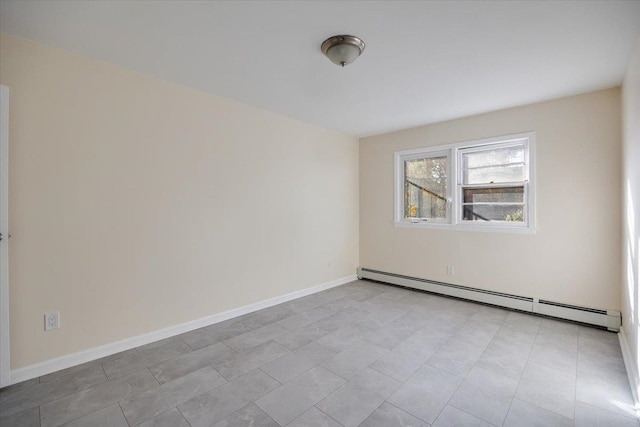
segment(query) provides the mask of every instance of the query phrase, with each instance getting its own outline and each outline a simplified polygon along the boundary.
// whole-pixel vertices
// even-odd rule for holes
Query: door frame
[[[9,297],[9,270],[8,259],[9,241],[8,218],[8,171],[9,107],[9,87],[0,85],[0,233],[2,233],[2,241],[0,241],[0,388],[11,384],[10,356]]]

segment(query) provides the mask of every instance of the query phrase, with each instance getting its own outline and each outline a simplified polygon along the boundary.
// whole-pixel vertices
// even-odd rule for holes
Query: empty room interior
[[[355,427],[360,426],[640,426],[640,1],[0,1],[0,426],[210,427],[235,426]]]

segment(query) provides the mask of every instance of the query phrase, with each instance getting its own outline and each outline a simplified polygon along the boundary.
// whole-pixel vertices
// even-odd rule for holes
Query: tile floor
[[[633,415],[631,395],[616,335],[600,330],[370,282],[356,282],[35,379],[0,390],[0,426],[146,426],[194,427],[217,426],[473,426],[639,426]]]

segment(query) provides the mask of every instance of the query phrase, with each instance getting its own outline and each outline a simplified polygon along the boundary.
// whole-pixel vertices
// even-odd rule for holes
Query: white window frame
[[[496,232],[535,234],[536,201],[535,182],[535,132],[529,132],[523,133],[430,147],[399,151],[394,153],[394,223],[396,227],[403,227],[427,229],[443,229],[467,231]],[[464,152],[479,151],[490,147],[495,148],[505,147],[524,143],[525,150],[524,211],[524,222],[492,222],[470,221],[462,219],[462,180],[461,157]],[[420,158],[439,156],[447,155],[448,160],[447,175],[447,205],[448,209],[446,221],[404,217],[404,161]],[[519,182],[503,184],[508,186],[521,185]],[[495,186],[504,185],[500,183]]]
[[[431,150],[427,153],[422,150],[419,152],[403,156],[400,165],[402,169],[400,172],[402,176],[401,179],[402,190],[400,193],[400,218],[404,219],[404,167],[404,162],[417,159],[447,156],[447,177],[449,177],[452,172],[451,164],[452,160],[451,155],[451,150]],[[436,219],[414,218],[406,220],[412,223],[430,222],[428,224],[449,224],[451,221],[451,201],[453,189],[450,187],[450,183],[448,179],[447,186],[446,200],[447,206],[447,216],[444,220],[440,218]]]

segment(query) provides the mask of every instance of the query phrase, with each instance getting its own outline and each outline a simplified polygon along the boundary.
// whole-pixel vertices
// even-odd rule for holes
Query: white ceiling
[[[118,65],[196,89],[356,136],[371,135],[620,85],[633,46],[640,31],[640,1],[497,2],[339,1],[296,2],[292,1],[217,2],[207,1],[0,1],[0,30]],[[361,37],[366,43],[365,53],[354,63],[342,69],[323,56],[319,45],[329,36],[346,33]]]

